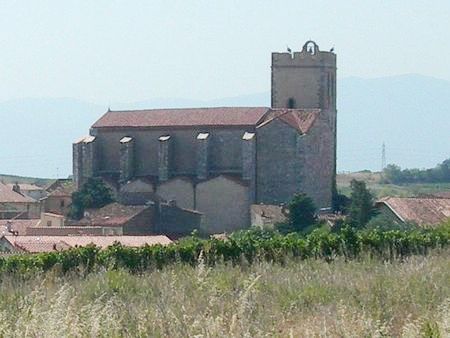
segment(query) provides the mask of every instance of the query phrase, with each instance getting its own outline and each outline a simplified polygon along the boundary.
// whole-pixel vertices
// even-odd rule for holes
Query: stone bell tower
[[[331,188],[333,205],[336,194],[336,147],[337,143],[336,132],[337,127],[336,92],[336,55],[333,48],[328,51],[321,51],[315,41],[307,41],[300,52],[295,52],[272,53],[271,90],[271,104],[272,108],[320,109],[319,119],[315,124],[319,137],[312,146],[320,149],[321,164],[313,171],[326,173],[323,177],[331,178],[331,182],[324,184]],[[317,182],[314,187],[318,189]]]
[[[302,109],[315,108],[319,108],[323,110],[336,111],[336,55],[333,50],[327,51],[321,51],[318,45],[313,41],[307,41],[303,46],[301,52],[294,52],[272,53],[272,67],[271,104],[272,108],[298,108]]]

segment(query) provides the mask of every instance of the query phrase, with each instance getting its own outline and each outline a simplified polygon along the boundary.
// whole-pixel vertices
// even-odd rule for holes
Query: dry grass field
[[[53,272],[26,280],[11,276],[3,276],[0,285],[0,336],[5,337],[265,337],[450,337],[450,249],[425,256],[413,256],[403,261],[385,262],[366,258],[347,262],[340,258],[331,263],[320,260],[290,261],[285,265],[262,263],[252,265],[234,266],[222,264],[210,269],[201,263],[196,267],[177,265],[142,275],[133,275],[125,271],[99,271],[83,277],[76,275],[62,277]]]

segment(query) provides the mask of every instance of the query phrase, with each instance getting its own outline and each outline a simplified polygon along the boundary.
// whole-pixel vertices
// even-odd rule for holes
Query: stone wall
[[[141,212],[130,220],[121,226],[123,230],[123,235],[146,235],[155,234],[156,232],[155,211],[155,207],[148,207]]]
[[[119,161],[120,165],[120,178],[121,182],[125,182],[132,178],[134,174],[134,165],[135,167],[134,158],[134,139],[130,137],[123,137],[120,141],[120,157]]]
[[[177,177],[162,183],[158,185],[156,192],[158,196],[159,196],[167,201],[174,200],[179,207],[194,210],[195,208],[195,198],[194,185],[191,179],[181,177]]]
[[[301,173],[303,169],[303,164],[300,159],[299,146],[302,137],[296,130],[280,120],[275,120],[270,123],[263,126],[257,129],[257,160],[256,199],[257,203],[270,204],[278,204],[287,202],[292,198],[295,193],[300,191],[302,186],[301,177]]]
[[[153,183],[145,179],[139,179],[139,178],[128,182],[120,187],[118,195],[118,199],[120,203],[127,205],[140,205],[145,204],[150,201],[154,201],[157,200],[155,191]]]
[[[334,144],[335,137],[328,117],[330,112],[321,112],[314,124],[306,135],[301,135],[297,130],[278,120],[273,121],[257,130],[258,141],[257,146],[257,203],[272,204],[287,203],[295,193],[303,192],[312,198],[318,208],[330,207],[331,205],[335,165]]]
[[[331,52],[320,51],[317,45],[313,42],[307,42],[303,47],[302,52],[286,53],[272,53],[272,108],[316,108],[336,110],[336,55]]]
[[[335,138],[333,132],[328,116],[331,112],[326,112],[322,111],[308,134],[302,137],[302,141],[299,145],[300,159],[303,165],[301,176],[302,185],[300,190],[311,197],[318,208],[327,208],[332,206],[333,182],[335,178]]]
[[[99,172],[115,172],[120,173],[120,140],[126,136],[134,139],[135,166],[134,171],[135,176],[159,176],[158,156],[160,143],[159,138],[165,135],[171,135],[170,161],[171,160],[168,176],[197,175],[197,137],[199,133],[209,133],[208,158],[208,166],[213,172],[233,172],[238,173],[242,171],[242,137],[248,128],[236,128],[222,129],[171,129],[163,130],[149,129],[145,130],[141,129],[105,130],[101,129],[95,130],[97,151],[97,168]]]
[[[41,205],[40,211],[43,212],[50,212],[67,216],[70,210],[72,202],[72,200],[71,196],[47,196],[46,198],[42,199],[40,203]]]
[[[321,51],[315,42],[307,41],[300,52],[288,53],[272,53],[272,108],[318,108],[322,110],[314,125],[306,135],[298,137],[297,141],[293,141],[292,131],[287,132],[284,136],[280,134],[285,127],[271,123],[258,133],[258,200],[267,203],[273,203],[286,202],[293,193],[301,191],[312,197],[317,207],[330,207],[335,186],[336,155],[336,55],[331,51]],[[281,177],[283,171],[269,160],[279,161],[286,171],[286,177]],[[280,185],[280,191],[276,191],[276,185]],[[289,161],[289,156],[296,156]],[[270,143],[274,150],[270,149]]]
[[[204,225],[202,231],[210,234],[215,233],[229,232],[248,227],[250,223],[250,207],[248,187],[240,181],[222,175],[197,184],[196,191],[196,209],[205,215]]]
[[[17,219],[36,219],[40,218],[40,206],[38,202],[23,203],[21,202],[4,202],[0,204],[0,219],[11,219],[17,217]]]
[[[86,136],[75,142],[74,142],[72,146],[73,174],[74,183],[77,190],[87,181],[87,179],[94,176],[97,170],[97,166],[99,155],[97,152],[97,144],[95,136]]]
[[[202,226],[203,216],[201,213],[177,207],[177,206],[166,205],[162,204],[160,207],[160,220],[158,226],[159,233],[165,234],[171,238],[176,238],[184,236],[188,236],[195,230],[200,230],[201,226]]]

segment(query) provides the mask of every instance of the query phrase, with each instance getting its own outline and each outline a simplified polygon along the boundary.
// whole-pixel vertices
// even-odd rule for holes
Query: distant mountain
[[[404,75],[374,79],[346,78],[338,82],[338,170],[355,171],[364,169],[379,170],[381,165],[381,146],[385,141],[387,163],[396,163],[404,167],[432,167],[450,156],[450,81],[446,81],[419,75]],[[71,145],[74,140],[88,133],[90,125],[107,110],[108,106],[84,102],[80,100],[60,98],[62,99],[25,99],[0,102],[0,118],[2,129],[0,152],[0,173],[44,177],[67,177],[71,172]],[[213,106],[270,106],[270,92],[204,101],[178,98],[156,99],[132,103],[115,103],[110,106],[112,110],[126,109],[198,107]]]
[[[71,173],[72,151],[72,141],[88,133],[90,125],[105,111],[104,107],[69,98],[60,99],[29,99],[13,100],[0,103],[0,118],[2,129],[0,149],[0,173],[38,177],[66,177]]]
[[[432,167],[450,157],[450,82],[420,75],[411,74],[405,75],[371,79],[347,78],[340,81],[338,89],[338,169],[352,171],[364,169],[380,170],[381,162],[382,143],[385,142],[387,163],[396,163],[403,167],[416,168],[427,168]]]

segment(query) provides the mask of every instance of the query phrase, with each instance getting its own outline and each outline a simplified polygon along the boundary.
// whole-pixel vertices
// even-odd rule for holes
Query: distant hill
[[[379,170],[381,165],[381,147],[383,140],[386,145],[387,162],[399,164],[403,167],[432,167],[450,156],[450,81],[446,81],[419,75],[404,75],[374,79],[346,78],[338,81],[338,171],[356,171],[364,169]],[[71,172],[71,145],[74,140],[88,133],[90,125],[107,110],[107,106],[66,98],[59,99],[25,99],[0,102],[0,120],[3,126],[2,131],[0,153],[0,173],[40,177],[67,177]],[[270,106],[270,93],[266,92],[207,101],[192,100],[179,98],[155,99],[133,103],[113,103],[110,109],[136,109],[169,107],[234,106]]]
[[[16,183],[23,184],[34,184],[41,187],[45,187],[55,180],[50,179],[42,178],[27,177],[11,175],[0,175],[0,182],[1,182],[5,184],[12,184]]]
[[[14,100],[0,103],[0,119],[2,127],[0,154],[0,173],[25,176],[40,177],[67,177],[71,171],[72,148],[71,144],[77,138],[87,133],[91,124],[104,112],[105,108],[78,100],[61,98],[62,99],[28,99]]]
[[[349,78],[340,81],[338,96],[338,169],[342,170],[355,171],[364,169],[381,170],[381,149],[383,141],[385,142],[387,163],[395,163],[403,167],[416,168],[427,168],[432,167],[450,157],[450,81],[446,81],[414,74],[373,79]]]

